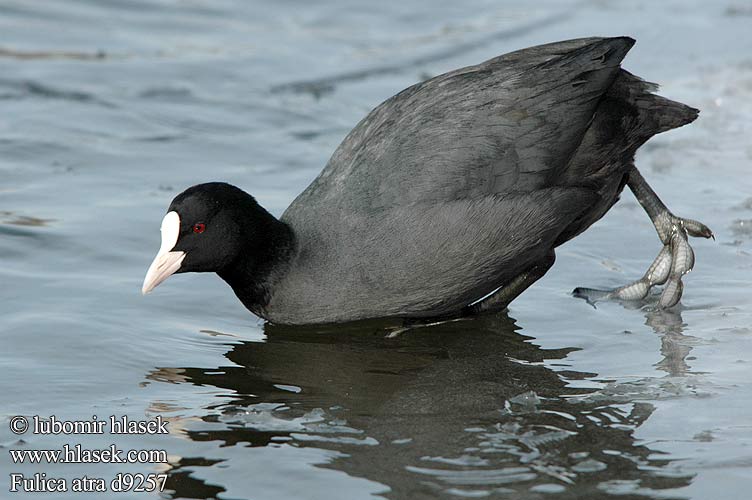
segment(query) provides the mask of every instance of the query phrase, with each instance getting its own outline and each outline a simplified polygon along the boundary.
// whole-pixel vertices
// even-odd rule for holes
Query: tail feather
[[[658,85],[644,80],[622,69],[611,89],[615,96],[624,100],[634,106],[638,114],[638,132],[645,140],[653,135],[683,126],[695,120],[699,114],[699,110],[678,102],[652,93],[658,90]]]
[[[652,103],[646,110],[649,114],[653,116],[656,123],[655,130],[655,134],[663,132],[686,125],[694,121],[699,116],[699,110],[681,103],[657,95],[653,95]]]

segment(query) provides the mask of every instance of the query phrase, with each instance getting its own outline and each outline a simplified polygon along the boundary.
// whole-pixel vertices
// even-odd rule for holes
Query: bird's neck
[[[266,309],[274,286],[288,269],[296,247],[295,235],[291,227],[266,212],[259,232],[251,243],[242,250],[234,262],[217,273],[222,279],[228,283],[247,309],[266,320]]]

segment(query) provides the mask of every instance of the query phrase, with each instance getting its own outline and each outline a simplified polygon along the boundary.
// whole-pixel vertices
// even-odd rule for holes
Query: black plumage
[[[695,109],[652,94],[655,87],[621,69],[620,63],[635,41],[627,37],[577,39],[524,49],[441,75],[410,87],[379,105],[349,133],[318,177],[296,199],[277,222],[260,207],[232,212],[234,242],[204,238],[206,247],[193,251],[211,254],[224,245],[240,248],[215,268],[249,309],[272,322],[297,324],[347,321],[373,317],[445,317],[459,314],[469,304],[508,284],[542,262],[553,263],[553,249],[586,229],[608,211],[624,188],[636,149],[654,134],[689,123],[698,115]],[[181,205],[190,205],[191,220],[181,221],[188,226],[203,217],[211,228],[213,213],[239,194],[229,185],[197,185],[179,197]],[[178,272],[203,270],[184,265]]]

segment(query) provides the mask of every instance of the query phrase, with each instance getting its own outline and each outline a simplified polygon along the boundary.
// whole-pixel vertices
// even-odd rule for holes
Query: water
[[[113,479],[117,473],[167,473],[164,498],[280,499],[293,498],[658,498],[745,499],[752,484],[752,292],[752,145],[752,35],[752,11],[745,2],[539,2],[533,7],[510,1],[436,2],[279,2],[275,4],[196,0],[32,2],[0,1],[0,311],[0,395],[0,472],[7,492],[10,473]],[[629,194],[586,234],[562,247],[553,270],[511,306],[509,315],[448,324],[385,339],[381,322],[305,330],[266,326],[248,313],[216,275],[173,276],[147,299],[139,294],[141,279],[159,244],[158,226],[167,204],[182,188],[201,181],[225,180],[246,188],[276,215],[313,179],[347,131],[378,102],[422,78],[532,44],[592,34],[632,35],[639,41],[624,63],[632,72],[663,84],[663,94],[703,109],[695,125],[654,138],[636,159],[647,178],[675,213],[700,219],[715,231],[717,241],[694,241],[698,260],[678,311],[659,313],[609,302],[595,309],[567,294],[576,286],[615,286],[640,276],[660,248],[648,219]],[[13,435],[8,428],[13,415],[79,420],[111,416],[169,420],[169,435]],[[168,452],[168,464],[12,464],[8,450],[55,449],[67,443],[89,448],[156,449]],[[145,498],[150,494],[109,492],[95,498]],[[79,498],[85,494],[68,491],[52,498]]]

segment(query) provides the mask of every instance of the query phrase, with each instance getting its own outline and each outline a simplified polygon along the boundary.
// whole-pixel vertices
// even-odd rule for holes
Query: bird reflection
[[[690,372],[690,367],[686,361],[692,349],[691,344],[696,338],[683,334],[686,325],[683,321],[680,310],[656,310],[646,311],[646,325],[651,327],[655,332],[661,335],[661,354],[665,357],[655,366],[673,376],[683,376]]]
[[[241,444],[249,454],[254,447],[275,446],[313,447],[342,452],[328,467],[387,485],[387,498],[433,498],[446,495],[516,494],[515,498],[539,498],[541,491],[558,492],[557,498],[602,498],[605,491],[620,491],[620,499],[643,498],[646,491],[683,487],[692,478],[664,472],[669,462],[658,458],[658,452],[636,442],[633,433],[654,411],[648,403],[616,403],[590,389],[576,388],[567,381],[581,381],[598,375],[571,371],[554,371],[549,367],[575,349],[542,349],[520,332],[513,319],[501,314],[411,330],[395,338],[386,338],[388,324],[374,321],[327,327],[289,327],[266,325],[267,341],[234,344],[226,354],[228,366],[210,368],[161,368],[147,375],[152,380],[223,388],[224,396],[208,407],[199,431],[186,422],[183,433],[192,440],[214,442],[219,448]],[[166,487],[175,491],[174,497],[211,498],[222,493],[185,473],[185,467],[214,466],[211,460],[199,465],[194,457],[175,462]]]
[[[629,310],[640,310],[644,312],[646,319],[645,324],[653,329],[653,331],[661,336],[661,354],[665,357],[655,365],[659,369],[666,372],[671,376],[683,376],[689,374],[691,369],[687,361],[696,338],[683,333],[686,325],[682,318],[681,311],[686,309],[680,304],[670,309],[657,307],[659,294],[654,293],[642,300],[627,301],[621,300],[613,300]],[[595,303],[588,301],[591,305],[595,307]]]

